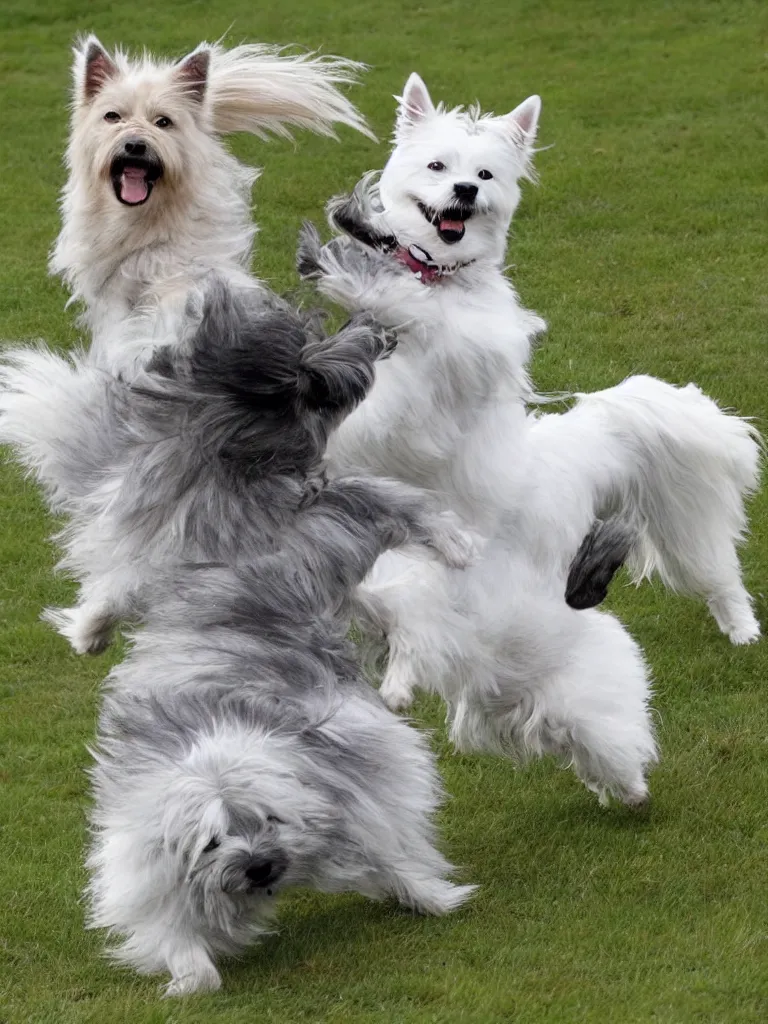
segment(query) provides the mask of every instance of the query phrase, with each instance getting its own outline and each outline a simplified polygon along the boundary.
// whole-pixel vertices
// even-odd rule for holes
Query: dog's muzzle
[[[282,852],[276,851],[268,857],[251,856],[242,866],[242,871],[245,877],[248,893],[262,892],[268,895],[272,895],[272,887],[282,878],[288,867],[288,859]]]
[[[110,170],[111,181],[117,198],[123,205],[136,206],[141,205],[148,200],[155,183],[163,174],[163,163],[152,147],[141,138],[132,137],[125,140],[121,152],[113,159]]]
[[[475,201],[479,189],[473,184],[461,182],[454,184],[455,200],[451,205],[441,211],[437,211],[420,202],[416,203],[422,214],[435,228],[441,240],[447,244],[453,244],[460,241],[465,233],[465,222],[476,212]]]

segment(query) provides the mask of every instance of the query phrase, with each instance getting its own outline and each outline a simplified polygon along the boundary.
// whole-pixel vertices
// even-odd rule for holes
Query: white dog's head
[[[421,78],[415,72],[408,80],[399,104],[395,133],[395,148],[381,176],[379,188],[386,224],[404,247],[416,245],[436,263],[444,265],[482,260],[503,260],[509,224],[520,198],[519,179],[532,177],[531,159],[541,105],[540,97],[532,95],[506,116],[481,115],[478,108],[446,110],[442,104],[435,107]]]
[[[204,187],[221,146],[219,135],[244,130],[264,137],[270,133],[289,135],[288,124],[331,135],[333,122],[343,122],[369,134],[363,118],[336,87],[354,80],[360,66],[342,59],[283,54],[273,46],[245,45],[229,49],[203,43],[180,61],[157,60],[148,55],[133,60],[119,49],[110,55],[95,36],[89,36],[75,47],[72,139],[67,156],[76,180],[126,206],[151,205],[153,193],[194,192]]]
[[[211,112],[205,96],[212,51],[204,45],[175,65],[155,63],[148,59],[131,63],[120,51],[111,57],[93,36],[76,50],[74,70],[75,81],[73,127],[69,159],[78,180],[86,183],[93,200],[109,206],[119,203],[132,208],[151,203],[154,192],[168,196],[200,188],[198,178],[211,158]]]

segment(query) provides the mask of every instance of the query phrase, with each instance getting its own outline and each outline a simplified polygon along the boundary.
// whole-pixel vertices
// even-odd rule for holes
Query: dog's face
[[[381,176],[380,191],[386,223],[402,246],[418,245],[436,263],[448,265],[482,259],[503,260],[510,221],[520,198],[519,179],[531,176],[531,158],[540,109],[540,97],[532,96],[509,114],[501,117],[481,116],[478,110],[447,110],[433,105],[423,81],[414,73],[408,80],[399,106],[394,151]]]
[[[176,65],[129,64],[119,53],[112,57],[91,37],[76,54],[73,133],[68,152],[70,164],[79,172],[96,199],[113,207],[152,208],[154,194],[183,195],[195,187],[196,176],[210,158],[211,141],[204,100],[210,52],[198,49]]]
[[[145,809],[140,839],[145,863],[154,864],[154,885],[168,888],[164,898],[182,900],[202,922],[223,934],[230,934],[241,919],[266,925],[272,917],[275,896],[291,885],[322,887],[324,878],[332,869],[334,844],[338,844],[340,811],[313,781],[305,747],[295,733],[279,734],[233,724],[224,724],[198,735],[184,758],[174,757],[158,774],[150,773],[155,798],[147,801],[145,791],[137,801]]]

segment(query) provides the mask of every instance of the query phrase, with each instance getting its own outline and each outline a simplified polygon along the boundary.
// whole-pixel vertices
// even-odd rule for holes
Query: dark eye
[[[493,178],[493,176],[491,172],[485,169],[478,171],[478,177],[483,180],[489,180]]]
[[[428,169],[438,172],[445,170],[445,164],[440,161],[434,161],[428,164]]]
[[[104,120],[110,122],[117,122],[121,120],[121,116],[118,112],[114,111],[108,111],[104,116]]]
[[[163,129],[168,128],[173,126],[173,123],[171,119],[165,116],[160,116],[154,122],[156,127]]]
[[[284,824],[284,821],[275,815],[267,815],[266,820],[267,822],[275,824]]]
[[[213,836],[209,841],[207,845],[204,847],[202,852],[205,853],[211,852],[216,849],[220,846],[220,842],[217,837]]]

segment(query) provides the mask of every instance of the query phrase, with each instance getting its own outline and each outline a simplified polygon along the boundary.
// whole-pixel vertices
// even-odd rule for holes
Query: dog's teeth
[[[409,251],[412,257],[420,262],[427,263],[431,263],[431,258],[428,253],[427,253],[418,246],[414,244],[409,247]]]

